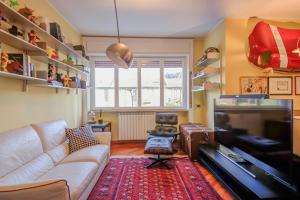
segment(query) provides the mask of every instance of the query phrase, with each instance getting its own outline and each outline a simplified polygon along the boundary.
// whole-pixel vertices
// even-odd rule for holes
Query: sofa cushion
[[[100,143],[97,141],[95,133],[92,130],[89,126],[86,126],[84,127],[70,129],[66,129],[66,135],[68,139],[69,143],[69,152],[71,153],[83,148],[95,145]]]
[[[31,161],[27,163],[6,175],[0,178],[0,185],[15,185],[20,184],[29,183],[34,181],[54,167],[53,161],[51,159],[47,154],[43,153],[42,155]]]
[[[40,181],[55,179],[62,179],[66,180],[68,185],[70,189],[71,199],[79,199],[79,198],[81,194],[89,184],[96,172],[98,168],[98,165],[94,162],[76,162],[72,163],[66,163],[60,164],[56,166],[48,172],[39,178],[39,182]]]
[[[60,145],[56,147],[55,147],[46,153],[50,156],[56,166],[59,162],[60,162],[67,156],[69,155],[69,149],[67,141],[66,141]]]
[[[0,133],[0,178],[7,174],[13,171],[34,159],[43,153],[42,145],[40,139],[35,130],[31,127],[27,126],[22,128],[16,129],[2,133]]]
[[[48,152],[50,150],[66,141],[65,130],[65,129],[67,125],[65,121],[63,120],[56,120],[47,122],[35,124],[30,125],[36,130],[36,131],[41,139],[43,146],[43,148],[44,152]]]
[[[94,145],[96,146],[92,146],[84,148],[72,153],[65,158],[62,162],[62,163],[75,162],[95,162],[99,164],[102,163],[109,153],[109,149],[108,145]]]

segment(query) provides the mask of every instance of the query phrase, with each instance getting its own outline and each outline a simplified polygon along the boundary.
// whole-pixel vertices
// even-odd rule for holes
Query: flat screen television
[[[215,140],[239,155],[246,160],[254,164],[274,177],[292,184],[293,180],[292,175],[293,177],[293,146],[292,141],[293,135],[292,124],[293,114],[292,112],[293,104],[292,100],[264,99],[240,98],[221,98],[219,99],[215,99],[214,106],[214,114]]]

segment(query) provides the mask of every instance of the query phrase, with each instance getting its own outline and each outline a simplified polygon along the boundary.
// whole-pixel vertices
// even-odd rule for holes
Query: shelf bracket
[[[67,94],[70,94],[70,89],[67,89]]]
[[[28,80],[23,80],[23,84],[22,89],[23,92],[27,92],[28,90]]]
[[[55,88],[56,94],[58,94],[59,89],[57,88]]]

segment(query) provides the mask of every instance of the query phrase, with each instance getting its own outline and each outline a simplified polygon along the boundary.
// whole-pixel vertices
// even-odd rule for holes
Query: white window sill
[[[102,111],[103,112],[186,112],[190,110],[186,108],[93,108],[92,110],[96,112]]]

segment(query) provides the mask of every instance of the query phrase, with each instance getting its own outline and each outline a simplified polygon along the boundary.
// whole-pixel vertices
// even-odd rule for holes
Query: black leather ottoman
[[[170,158],[161,158],[160,155],[170,155],[174,154],[174,152],[172,146],[172,139],[174,138],[164,137],[151,137],[153,138],[149,138],[145,146],[144,151],[145,154],[156,154],[157,156],[157,158],[149,158],[155,160],[154,162],[147,166],[147,168],[149,168],[157,164],[161,164],[167,168],[170,169],[170,167],[163,161],[170,160]]]

